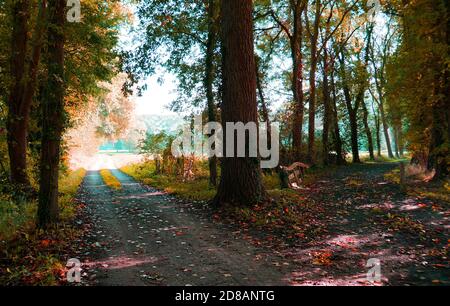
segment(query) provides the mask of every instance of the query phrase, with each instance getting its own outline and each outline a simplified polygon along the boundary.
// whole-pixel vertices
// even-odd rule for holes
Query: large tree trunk
[[[249,122],[257,123],[256,79],[253,35],[252,0],[228,0],[222,2],[221,10],[222,17],[223,87],[222,124],[241,122],[245,124]],[[215,199],[215,203],[220,205],[226,203],[241,206],[251,206],[265,199],[266,193],[262,183],[260,164],[259,158],[243,157],[242,158],[225,156],[221,164],[221,179]],[[249,137],[246,137],[246,146],[248,149]],[[225,129],[224,148],[227,144]],[[234,137],[234,146],[236,149],[236,137]]]
[[[435,95],[437,99],[432,106],[431,138],[429,147],[428,168],[436,170],[434,178],[436,180],[448,177],[450,168],[449,159],[450,125],[449,119],[450,115],[450,72],[448,66],[443,69],[439,64],[434,68],[436,72],[436,80],[434,86]],[[447,20],[446,24],[442,23],[439,30],[435,32],[434,40],[438,43],[445,40],[450,45],[450,30],[448,26],[450,25],[450,1],[445,1],[445,7],[441,8],[436,6],[436,11],[441,13],[438,21]],[[441,62],[445,60],[445,56],[437,55],[436,63]],[[450,58],[450,48],[447,47],[446,59]]]
[[[216,11],[216,0],[209,0],[208,5],[208,36],[206,50],[206,64],[205,83],[207,100],[207,104],[208,118],[209,122],[213,122],[217,121],[217,110],[214,101],[213,85],[215,72],[214,59],[214,52],[217,42],[218,28],[216,25],[215,15]],[[217,156],[209,157],[209,170],[210,174],[209,181],[210,186],[217,186]]]
[[[11,70],[13,75],[13,85],[9,99],[9,107],[7,128],[8,130],[8,145],[10,161],[11,175],[11,182],[15,185],[27,189],[31,189],[27,173],[27,146],[28,128],[32,100],[35,92],[38,68],[41,56],[47,8],[46,0],[41,0],[39,6],[39,10],[32,42],[32,52],[26,76],[25,78],[26,62],[27,37],[28,1],[20,1],[16,3],[14,10],[13,34],[12,53],[13,53]]]
[[[19,187],[29,188],[30,185],[26,170],[27,160],[27,134],[28,118],[27,114],[21,113],[21,105],[25,84],[25,70],[28,34],[29,0],[18,0],[13,3],[12,10],[11,65],[11,79],[12,83],[8,100],[7,137],[10,165],[10,178],[12,183]]]
[[[58,185],[61,141],[64,124],[64,98],[65,92],[64,69],[64,38],[65,8],[66,4],[65,0],[49,0],[49,6],[50,16],[48,26],[48,80],[42,102],[43,119],[42,132],[40,175],[40,183],[38,213],[38,227],[45,228],[58,221],[59,210],[58,205]]]

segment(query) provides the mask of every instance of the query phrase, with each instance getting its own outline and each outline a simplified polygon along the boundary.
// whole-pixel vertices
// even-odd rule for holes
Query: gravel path
[[[276,267],[272,263],[281,260],[266,250],[256,248],[246,241],[237,237],[226,225],[215,224],[207,219],[204,213],[193,204],[183,202],[149,187],[139,184],[119,170],[111,170],[122,184],[122,190],[113,191],[104,185],[98,171],[89,172],[82,187],[80,198],[86,205],[86,214],[90,216],[93,227],[90,232],[89,245],[93,246],[94,251],[85,253],[86,257],[95,258],[82,267],[89,272],[85,275],[91,284],[102,285],[281,285],[287,283],[285,267]]]

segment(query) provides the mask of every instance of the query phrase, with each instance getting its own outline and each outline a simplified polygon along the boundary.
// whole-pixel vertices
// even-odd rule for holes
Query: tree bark
[[[383,100],[384,98],[382,93],[380,90],[379,97],[380,97],[379,106],[380,113],[382,125],[386,143],[386,146],[388,151],[388,155],[389,159],[394,157],[391,144],[389,132],[389,128],[384,108],[384,104]]]
[[[256,82],[253,33],[252,0],[229,0],[221,2],[222,22],[223,82],[222,124],[241,122],[245,124],[249,122],[257,122]],[[221,168],[221,179],[214,202],[218,205],[222,205],[226,203],[237,206],[251,206],[262,201],[266,198],[266,193],[262,183],[261,175],[260,162],[258,158],[244,157],[232,157],[226,156],[222,159]],[[226,137],[227,131],[225,130],[224,144],[227,145]],[[246,143],[248,148],[248,136]],[[236,138],[233,143],[236,145]]]
[[[303,127],[304,107],[303,78],[303,55],[301,50],[303,42],[303,27],[301,17],[304,6],[301,0],[291,1],[291,9],[293,13],[294,22],[293,23],[293,33],[290,38],[291,54],[293,65],[292,86],[292,90],[294,98],[295,109],[294,110],[293,135],[293,145],[294,155],[297,160],[301,160],[302,132]]]
[[[269,117],[269,113],[265,99],[263,91],[259,65],[259,60],[257,56],[255,55],[256,76],[257,84],[257,89],[259,97],[260,104],[261,106],[260,111],[261,109],[261,117],[262,121],[266,123],[266,130],[267,144],[268,144],[267,148],[271,150],[271,126]]]
[[[12,184],[20,188],[30,188],[30,184],[26,170],[27,166],[27,134],[28,116],[21,113],[21,105],[25,84],[25,70],[28,36],[29,0],[18,0],[13,3],[12,10],[11,63],[10,61],[11,78],[12,82],[8,99],[7,137],[8,149],[10,164],[10,179]]]
[[[40,183],[38,213],[38,227],[45,228],[58,221],[59,214],[58,199],[58,185],[61,141],[65,118],[64,109],[65,83],[64,78],[64,38],[65,8],[66,4],[65,0],[50,0],[49,5],[48,42],[48,78],[42,103],[43,120],[42,131],[40,174]]]
[[[351,133],[351,145],[353,158],[352,159],[353,163],[360,163],[358,139],[358,124],[357,126],[359,104],[361,101],[361,92],[358,93],[357,97],[355,97],[355,105],[353,106],[351,94],[346,75],[345,66],[345,61],[344,54],[345,50],[341,52],[342,57],[340,57],[340,66],[342,77],[342,83],[344,94],[344,98],[349,116],[350,125]]]
[[[310,87],[309,102],[309,107],[308,138],[308,161],[313,165],[315,161],[315,127],[316,105],[316,75],[318,59],[318,41],[320,20],[321,6],[321,0],[315,0],[315,16],[310,43],[310,68],[309,83]]]
[[[331,86],[333,97],[331,107],[331,111],[333,128],[333,132],[334,148],[336,152],[336,161],[337,165],[342,165],[346,163],[346,162],[343,156],[342,141],[340,134],[339,123],[338,113],[337,108],[337,103],[336,88],[334,74],[335,74],[334,67],[334,61],[332,61],[331,66]]]
[[[205,81],[207,104],[208,118],[209,122],[213,122],[217,121],[217,110],[214,101],[213,85],[215,72],[214,59],[214,52],[216,45],[217,41],[218,31],[216,24],[215,16],[216,10],[216,0],[209,0],[208,5],[208,35],[206,49],[206,61],[205,68],[206,66]],[[209,182],[210,186],[217,186],[217,156],[209,157],[209,173],[210,171]]]
[[[377,156],[380,157],[381,157],[381,144],[380,125],[380,119],[379,110],[377,109],[375,109],[373,99],[372,102],[372,110],[374,114],[375,118],[375,128],[376,136],[377,152]]]
[[[368,147],[370,160],[374,161],[375,159],[374,151],[372,134],[368,121],[368,117],[369,115],[367,107],[365,101],[362,101],[363,113],[363,119],[365,131],[368,143]]]
[[[328,55],[327,49],[325,46],[324,50],[323,65],[324,69],[323,74],[323,102],[324,106],[323,127],[322,138],[323,148],[323,152],[322,150],[323,157],[322,157],[324,165],[328,165],[329,161],[329,142],[330,116],[331,111],[330,106],[330,93],[328,75],[329,74]]]
[[[28,127],[32,101],[35,92],[36,86],[38,68],[41,56],[45,26],[47,5],[45,0],[41,0],[39,4],[39,10],[33,37],[31,59],[26,68],[27,30],[28,9],[29,11],[28,1],[19,1],[14,9],[13,36],[13,43],[12,47],[13,53],[11,70],[13,73],[13,86],[9,100],[8,125],[8,146],[10,159],[11,177],[11,182],[15,185],[31,191],[31,189],[27,173],[27,147]]]

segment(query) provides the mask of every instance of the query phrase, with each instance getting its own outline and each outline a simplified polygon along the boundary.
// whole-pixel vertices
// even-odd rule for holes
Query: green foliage
[[[137,15],[139,19],[139,24],[133,33],[139,43],[136,49],[126,52],[125,70],[132,74],[136,83],[145,76],[151,75],[163,68],[177,76],[177,90],[178,96],[171,106],[174,111],[202,109],[206,106],[206,91],[204,87],[205,63],[205,55],[208,32],[208,1],[189,0],[181,2],[174,0],[160,0],[152,1],[146,0],[140,2],[137,9]],[[219,44],[215,44],[215,74],[214,83],[216,100],[219,99],[220,78],[217,77],[220,72],[220,51]],[[214,22],[218,23],[219,10],[213,16]]]
[[[140,152],[149,155],[162,155],[165,150],[169,148],[174,138],[173,136],[169,135],[164,131],[155,133],[147,132],[145,137],[138,145]]]

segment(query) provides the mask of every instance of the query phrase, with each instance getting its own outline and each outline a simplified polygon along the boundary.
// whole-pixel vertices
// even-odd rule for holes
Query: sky
[[[176,98],[175,76],[166,73],[162,84],[158,82],[158,78],[162,75],[155,75],[146,79],[145,83],[147,84],[147,90],[143,91],[142,96],[138,96],[135,94],[133,98],[135,102],[135,113],[138,115],[146,115],[150,114],[157,115],[168,115],[175,114],[174,112],[170,111],[168,107],[172,101]]]

